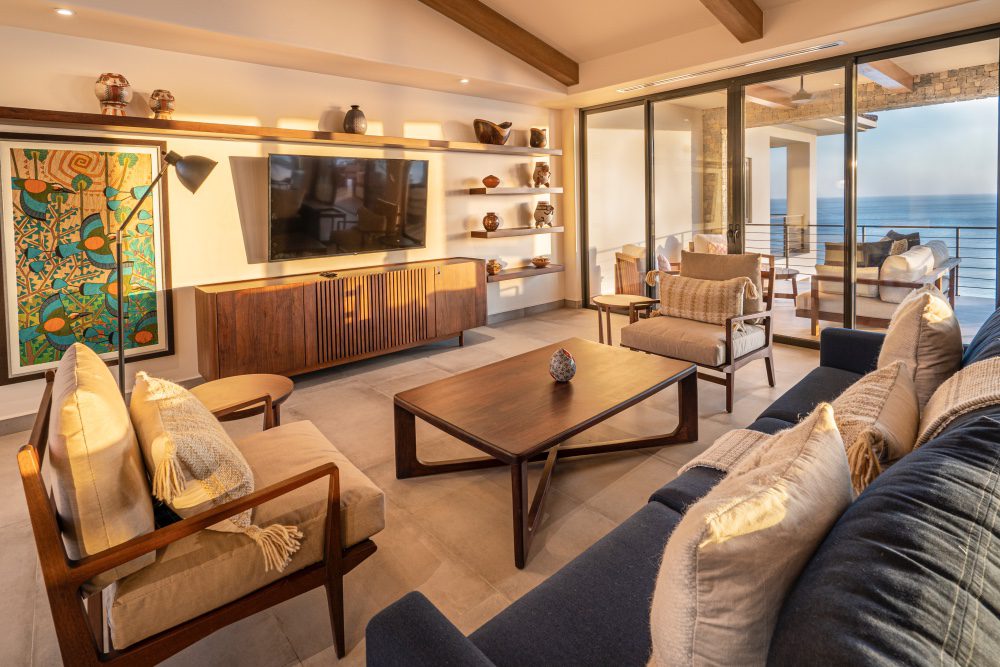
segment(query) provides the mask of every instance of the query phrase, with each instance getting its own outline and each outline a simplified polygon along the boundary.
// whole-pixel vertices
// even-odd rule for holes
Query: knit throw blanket
[[[710,468],[726,473],[752,451],[757,445],[771,436],[757,431],[746,429],[736,429],[726,433],[719,438],[702,454],[692,459],[677,472],[681,474],[697,466]]]
[[[937,388],[924,408],[921,418],[921,424],[916,446],[921,446],[937,436],[954,420],[964,415],[983,408],[1000,404],[1000,357],[995,357],[974,363],[960,370]]]

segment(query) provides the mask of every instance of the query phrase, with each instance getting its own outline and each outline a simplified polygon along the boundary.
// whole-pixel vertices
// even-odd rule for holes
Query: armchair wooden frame
[[[758,359],[764,360],[768,383],[771,388],[775,386],[773,354],[773,307],[775,272],[775,259],[773,255],[760,255],[767,263],[767,268],[761,271],[764,307],[761,312],[727,318],[724,328],[726,333],[725,348],[725,360],[721,365],[713,366],[698,363],[698,367],[724,374],[721,376],[699,371],[697,378],[724,386],[726,390],[726,411],[732,414],[734,401],[735,377],[736,371],[749,363]],[[733,332],[736,324],[752,321],[764,327],[765,341],[763,346],[740,356],[735,356]],[[644,352],[637,348],[629,348]]]
[[[46,590],[63,661],[68,665],[148,665],[158,663],[219,629],[319,586],[326,587],[331,624],[337,655],[342,658],[346,652],[343,604],[343,577],[376,551],[376,544],[369,539],[346,549],[342,547],[341,530],[339,469],[331,462],[305,471],[239,499],[140,536],[96,554],[77,560],[72,560],[66,552],[54,503],[42,477],[41,468],[47,442],[54,372],[46,373],[46,385],[28,444],[18,451],[18,463]],[[103,612],[85,611],[83,586],[95,576],[196,533],[220,521],[263,504],[293,490],[324,478],[329,478],[323,560],[290,574],[230,603],[145,639],[122,650],[103,650]],[[101,599],[98,593],[90,598],[90,602]]]
[[[959,258],[951,258],[918,281],[900,281],[877,279],[856,278],[855,282],[859,285],[875,285],[880,287],[889,287],[917,289],[932,284],[942,290],[945,276],[948,276],[947,297],[950,304],[954,309],[957,294]],[[796,316],[810,319],[812,336],[819,336],[819,321],[828,321],[843,323],[843,313],[820,310],[819,290],[821,282],[831,282],[845,284],[844,276],[830,276],[812,275],[811,279],[810,302],[808,308],[796,308]],[[865,326],[888,328],[891,319],[855,314],[856,323]],[[859,297],[861,298],[880,298],[876,297]]]

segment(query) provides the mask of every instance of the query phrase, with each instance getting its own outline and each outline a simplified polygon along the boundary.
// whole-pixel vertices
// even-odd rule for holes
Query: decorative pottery
[[[476,136],[478,141],[483,144],[500,145],[506,144],[511,132],[512,122],[495,123],[482,119],[475,119],[473,124]]]
[[[558,382],[568,382],[575,376],[577,369],[575,360],[571,354],[564,348],[560,348],[553,353],[550,360],[549,369],[550,376]]]
[[[551,173],[549,164],[545,162],[536,162],[532,177],[534,187],[549,187],[549,182],[551,177]]]
[[[101,106],[101,113],[105,115],[118,116],[123,116],[127,115],[125,110],[132,98],[132,89],[130,83],[123,75],[115,73],[102,73],[95,82],[95,94]]]
[[[491,189],[499,186],[501,182],[500,178],[494,175],[489,175],[481,180],[484,186]]]
[[[549,257],[545,256],[536,256],[530,260],[535,268],[543,268],[548,267],[551,261]]]
[[[488,275],[495,275],[499,273],[502,269],[502,265],[499,260],[493,259],[489,259],[486,264],[486,270]]]
[[[555,208],[550,202],[539,201],[533,215],[536,227],[552,226]]]
[[[530,128],[529,139],[529,146],[536,148],[547,148],[547,128]]]
[[[501,217],[494,212],[488,212],[484,217],[482,223],[485,230],[490,232],[495,231],[501,227],[503,222]]]
[[[156,89],[151,93],[149,101],[149,107],[154,113],[154,118],[158,119],[171,120],[174,109],[175,98],[170,91],[163,89]]]
[[[346,133],[359,134],[366,134],[367,128],[367,121],[363,111],[360,110],[359,105],[351,105],[350,109],[346,114],[344,120],[344,130]]]

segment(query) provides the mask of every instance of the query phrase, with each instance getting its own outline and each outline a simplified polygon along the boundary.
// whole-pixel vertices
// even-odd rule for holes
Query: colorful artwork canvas
[[[114,241],[119,228],[151,183],[160,164],[160,146],[50,141],[20,137],[0,140],[0,174],[2,178],[3,270],[7,352],[7,380],[34,375],[54,366],[68,346],[79,341],[110,360],[117,348],[117,276]],[[165,276],[164,221],[161,192],[152,192],[124,233],[122,249],[126,355],[131,358],[171,352]]]

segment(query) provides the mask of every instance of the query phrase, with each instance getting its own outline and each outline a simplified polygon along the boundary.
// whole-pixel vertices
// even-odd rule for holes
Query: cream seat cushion
[[[896,361],[902,361],[907,364],[913,380],[921,410],[937,388],[960,368],[963,351],[961,328],[955,313],[941,292],[930,284],[912,292],[898,307],[892,318],[878,358],[878,367],[882,368]]]
[[[889,256],[883,263],[879,275],[881,281],[917,282],[933,270],[935,263],[935,256],[933,250],[925,246],[915,246],[903,254]],[[879,295],[882,300],[893,303],[900,303],[912,292],[912,288],[904,287],[891,287],[881,286]]]
[[[154,530],[153,507],[137,440],[124,402],[111,372],[97,354],[84,345],[76,343],[64,353],[58,365],[53,385],[47,460],[51,473],[52,489],[68,556],[79,560]],[[90,583],[99,588],[151,564],[154,556],[150,553],[97,577]]]
[[[817,275],[829,280],[819,280],[818,291],[823,295],[829,294],[844,295],[844,267],[825,264],[820,264],[815,266]],[[879,297],[879,285],[862,283],[856,286],[856,297]],[[879,278],[879,267],[857,267],[856,272],[856,278],[877,281]]]
[[[877,318],[887,320],[891,319],[899,304],[886,302],[878,298],[860,297],[855,300],[856,314],[863,317]],[[819,309],[821,313],[838,314],[843,313],[843,294],[825,294],[821,292],[819,296]],[[799,294],[796,300],[796,308],[800,311],[810,311],[812,303],[812,296],[810,291]],[[799,312],[800,316],[808,316],[808,312]]]
[[[650,318],[628,325],[621,330],[621,343],[626,347],[707,366],[718,366],[726,362],[725,328],[718,325],[665,316]],[[734,329],[733,336],[734,355],[738,357],[764,347],[766,340],[763,326],[745,325],[742,331]]]
[[[651,608],[652,665],[668,667],[692,665],[764,665],[774,627],[784,598],[826,534],[853,499],[844,447],[829,404],[823,404],[798,425],[765,440],[731,469],[727,476],[704,497],[689,508],[669,538],[658,575]]]
[[[320,561],[323,555],[328,479],[323,478],[279,497],[255,509],[253,519],[259,525],[278,523],[296,525],[303,534],[301,545],[283,572],[265,571],[260,564],[260,551],[255,543],[239,534],[203,531],[172,544],[157,552],[154,564],[118,583],[109,612],[109,619],[114,646],[119,649],[237,599],[282,577]],[[333,446],[311,422],[303,421],[280,426],[236,441],[252,470],[258,490],[325,463],[334,462],[338,466],[340,479],[342,544],[346,547],[361,542],[384,529],[384,499],[382,491]]]

